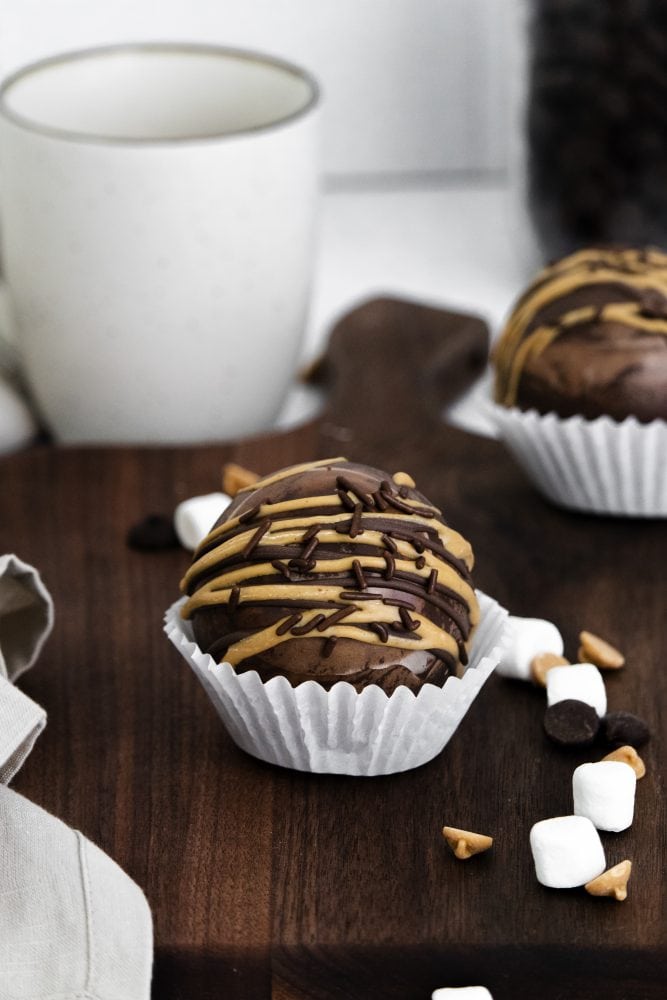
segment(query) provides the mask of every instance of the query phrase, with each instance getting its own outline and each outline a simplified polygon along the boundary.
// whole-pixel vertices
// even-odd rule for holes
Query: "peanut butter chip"
[[[534,682],[543,687],[546,687],[546,674],[553,666],[569,665],[570,661],[562,656],[549,652],[538,653],[531,661],[530,666],[531,676]]]
[[[615,750],[604,757],[603,760],[610,761],[619,761],[627,764],[634,770],[637,780],[645,776],[646,770],[645,764],[634,748],[628,744]]]
[[[227,463],[223,466],[222,473],[222,490],[232,498],[241,490],[252,485],[259,480],[259,475],[235,463]]]
[[[486,851],[493,845],[493,838],[485,835],[446,826],[442,830],[443,835],[457,858],[465,860],[476,854]]]
[[[578,656],[581,661],[591,663],[601,669],[620,669],[625,663],[625,658],[621,652],[601,638],[588,631],[582,631],[579,636],[580,644]]]
[[[585,888],[588,893],[595,896],[607,896],[612,897],[619,901],[625,900],[627,896],[627,884],[630,877],[632,866],[631,861],[626,859],[603,873],[596,878],[585,884]]]
[[[394,482],[398,485],[404,485],[409,487],[414,488],[416,484],[412,477],[408,474],[404,472],[399,472],[394,473],[393,478]]]

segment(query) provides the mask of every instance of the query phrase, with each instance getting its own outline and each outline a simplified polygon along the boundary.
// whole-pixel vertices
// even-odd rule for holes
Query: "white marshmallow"
[[[553,623],[543,619],[509,616],[508,620],[510,637],[507,647],[495,671],[503,676],[527,680],[531,678],[530,664],[536,655],[547,651],[562,656],[564,646],[562,637],[558,629]]]
[[[547,696],[548,706],[567,699],[577,700],[592,706],[600,717],[606,713],[607,705],[606,689],[599,669],[590,663],[577,664],[553,667],[546,674]]]
[[[626,829],[631,825],[633,820],[636,783],[636,775],[633,769],[621,761],[603,761],[593,763],[585,763],[575,769],[572,781],[573,789],[574,811],[575,815],[587,817],[600,830],[616,832]]]
[[[231,498],[226,493],[218,492],[190,498],[180,503],[176,508],[174,515],[174,527],[182,547],[193,551],[208,533],[215,522],[229,503]]]
[[[479,986],[468,986],[470,987],[451,988],[440,988],[435,990],[432,994],[431,1000],[494,1000],[491,994],[485,987]]]
[[[586,817],[573,815],[542,820],[534,825],[530,832],[530,843],[538,881],[543,885],[554,888],[571,888],[583,885],[603,872],[606,867],[604,851],[599,835],[592,822]]]
[[[12,383],[4,378],[2,374],[2,367],[0,363],[0,454],[17,450],[27,445],[34,439],[38,432],[38,427],[36,419],[22,395],[17,391]],[[2,344],[0,340],[0,349]]]

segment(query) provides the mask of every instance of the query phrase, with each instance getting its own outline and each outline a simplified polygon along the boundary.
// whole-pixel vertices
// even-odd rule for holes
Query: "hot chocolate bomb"
[[[438,510],[416,490],[410,477],[399,472],[394,478],[379,470],[337,458],[284,469],[238,494],[199,547],[181,586],[188,598],[181,614],[191,620],[198,646],[219,661],[229,662],[237,671],[256,670],[264,682],[277,675],[285,675],[294,686],[310,678],[328,689],[338,681],[348,681],[358,690],[375,683],[389,693],[402,684],[415,691],[428,682],[440,686],[467,661],[469,640],[480,613],[470,574],[474,558],[468,541],[447,526]]]
[[[493,354],[496,370],[496,401],[502,405],[555,413],[564,418],[578,414],[590,419],[606,414],[619,421],[633,415],[643,423],[658,418],[667,419],[667,255],[657,250],[615,249],[586,249],[570,255],[543,270],[514,307]]]

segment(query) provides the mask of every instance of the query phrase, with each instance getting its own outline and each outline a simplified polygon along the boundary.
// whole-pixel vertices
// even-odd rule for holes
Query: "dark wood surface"
[[[656,1000],[667,995],[665,758],[664,734],[667,699],[666,524],[569,514],[549,506],[535,493],[498,444],[442,425],[438,407],[477,371],[485,348],[482,324],[406,304],[376,300],[347,317],[334,332],[325,366],[333,385],[323,417],[294,432],[232,445],[191,448],[35,449],[0,460],[0,551],[13,551],[40,568],[56,602],[56,627],[38,665],[20,685],[48,710],[49,723],[14,787],[100,843],[146,891],[154,914],[156,949],[154,996],[160,1000],[270,997],[279,1000],[427,1000],[435,986],[484,983],[498,1000]],[[541,888],[534,878],[527,833],[537,819],[571,812],[571,769],[596,753],[557,751],[541,733],[544,693],[528,685],[492,677],[447,748],[436,760],[409,774],[369,779],[291,773],[257,762],[233,746],[197,681],[162,635],[162,612],[173,601],[188,555],[180,551],[141,554],[125,546],[126,529],[149,512],[169,513],[183,497],[219,488],[220,464],[229,459],[265,472],[289,463],[334,454],[413,474],[419,486],[473,543],[477,558],[476,583],[515,613],[548,617],[560,625],[573,656],[580,628],[595,630],[626,650],[628,666],[607,680],[610,708],[634,710],[648,720],[655,736],[644,752],[648,773],[639,785],[634,825],[627,833],[602,835],[610,864],[629,856],[634,862],[629,898],[624,904]],[[455,861],[439,833],[444,823],[495,835],[494,850],[465,864]]]

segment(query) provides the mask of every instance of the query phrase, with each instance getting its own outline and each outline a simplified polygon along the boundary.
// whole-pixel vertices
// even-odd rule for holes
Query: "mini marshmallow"
[[[431,1000],[494,1000],[491,994],[485,987],[479,986],[470,986],[457,988],[450,987],[436,989],[432,994]]]
[[[220,515],[229,503],[231,498],[227,494],[220,492],[205,495],[192,497],[180,503],[176,508],[174,515],[174,527],[182,547],[193,551],[208,533]]]
[[[606,712],[607,702],[605,685],[601,673],[595,665],[582,663],[565,666],[559,666],[551,668],[546,675],[547,699],[549,706],[565,700],[571,699],[580,701],[592,706],[601,718]]]
[[[510,638],[507,647],[496,669],[502,676],[527,680],[531,680],[531,662],[536,655],[546,652],[562,655],[564,646],[562,637],[558,629],[553,623],[546,620],[534,618],[523,618],[509,615],[508,621]]]
[[[28,404],[9,379],[5,380],[2,373],[2,359],[0,350],[0,454],[8,453],[26,446],[35,438],[39,430],[36,418],[29,408]],[[3,341],[0,337],[0,349]]]
[[[530,842],[537,879],[542,885],[553,888],[571,888],[581,886],[601,874],[606,868],[604,850],[598,833],[590,819],[584,816],[572,815],[542,820],[535,824],[530,831]]]
[[[624,762],[616,761],[602,761],[594,763],[585,763],[575,769],[572,780],[574,807],[574,813],[578,816],[586,817],[600,830],[618,832],[628,828],[632,824],[637,777],[634,770]]]

